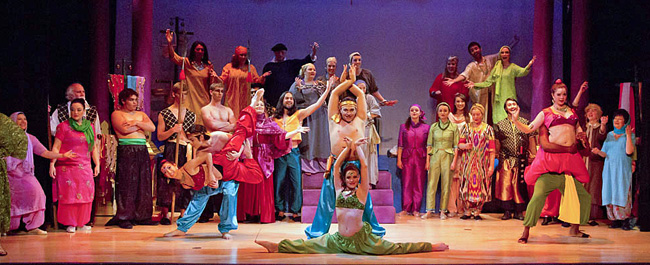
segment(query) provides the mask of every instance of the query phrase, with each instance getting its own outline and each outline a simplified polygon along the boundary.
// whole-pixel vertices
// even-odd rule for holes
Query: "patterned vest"
[[[69,113],[67,103],[63,104],[60,104],[57,106],[59,123],[62,123],[70,118]],[[92,124],[94,122],[98,115],[97,111],[95,106],[90,106],[90,108],[86,110],[85,119],[89,120]]]

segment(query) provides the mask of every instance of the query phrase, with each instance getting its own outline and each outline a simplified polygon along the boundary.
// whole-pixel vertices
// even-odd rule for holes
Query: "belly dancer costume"
[[[314,254],[339,253],[345,253],[367,255],[380,255],[403,254],[421,252],[432,252],[432,244],[427,242],[409,243],[393,243],[382,238],[372,233],[372,229],[370,223],[364,222],[362,228],[352,236],[347,237],[341,235],[337,232],[333,234],[325,234],[317,238],[306,240],[284,240],[280,242],[278,252],[283,253]],[[336,207],[364,211],[365,205],[361,203],[355,193],[345,199],[341,194],[336,197]]]

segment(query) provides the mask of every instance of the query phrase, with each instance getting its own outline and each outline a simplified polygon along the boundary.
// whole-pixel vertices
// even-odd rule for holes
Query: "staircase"
[[[374,211],[379,223],[386,223],[391,224],[395,223],[395,216],[396,212],[393,203],[393,191],[391,188],[391,173],[388,171],[380,170],[376,189],[370,190],[371,197],[373,202]],[[309,175],[303,174],[302,179],[303,190],[302,223],[312,223],[317,207],[320,195],[323,178],[323,173]],[[337,223],[336,214],[334,214],[332,220],[333,223]]]

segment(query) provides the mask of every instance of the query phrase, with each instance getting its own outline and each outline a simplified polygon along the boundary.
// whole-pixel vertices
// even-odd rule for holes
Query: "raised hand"
[[[298,77],[295,78],[295,83],[296,87],[298,90],[299,91],[301,90],[303,85],[302,84],[302,80]]]
[[[310,128],[308,127],[301,127],[303,126],[300,127],[296,130],[300,133],[306,133],[310,131]]]
[[[632,127],[633,126],[627,126],[625,130],[626,134],[626,135],[630,136],[634,131]]]
[[[600,120],[601,124],[607,124],[608,122],[608,116],[601,116]]]
[[[532,56],[534,57],[530,60],[529,65],[531,65],[535,62],[536,58],[536,56]]]
[[[166,33],[166,39],[169,45],[170,44],[171,44],[173,40],[173,32],[168,29],[167,28],[165,35]]]
[[[580,88],[580,92],[585,92],[588,88],[588,83],[589,82],[585,81],[581,84]]]
[[[465,84],[465,88],[466,87],[471,89],[475,87],[475,86],[474,82],[469,81]]]
[[[341,75],[340,80],[344,80],[343,81],[347,80],[348,73],[347,68],[348,68],[348,64],[344,64],[343,66],[343,70]]]
[[[316,55],[316,53],[319,47],[319,44],[316,42],[315,42],[311,45],[310,45],[312,49],[312,55]]]
[[[349,147],[351,145],[352,141],[352,139],[351,138],[346,136],[346,137],[343,138],[343,140],[347,147]]]
[[[356,71],[355,67],[351,67],[353,66],[349,67],[348,71],[349,79],[353,81],[351,82],[355,82],[356,80]]]

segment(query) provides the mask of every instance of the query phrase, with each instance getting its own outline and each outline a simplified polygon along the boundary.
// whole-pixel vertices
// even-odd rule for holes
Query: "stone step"
[[[380,206],[374,205],[373,210],[380,224],[394,224],[396,216],[395,208],[392,206]],[[301,223],[312,223],[313,221],[317,206],[303,206],[301,213]],[[334,223],[337,223],[336,214],[336,210],[331,221]]]
[[[322,185],[323,179],[323,173],[318,173],[310,175],[303,174],[303,178],[302,183],[303,189],[320,189]],[[376,189],[391,189],[391,173],[387,171],[379,171],[378,181]]]
[[[373,201],[373,206],[393,206],[393,191],[389,189],[375,189],[370,191],[371,197]],[[303,191],[303,206],[316,206],[319,200],[321,189],[307,189]]]

